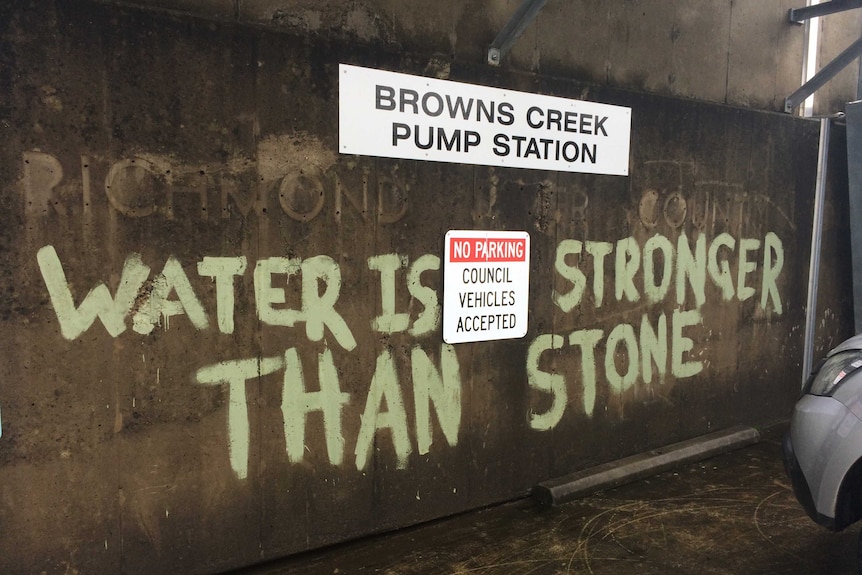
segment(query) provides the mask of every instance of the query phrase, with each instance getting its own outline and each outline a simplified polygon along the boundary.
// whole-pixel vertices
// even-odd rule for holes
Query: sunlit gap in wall
[[[803,71],[802,84],[807,82],[817,73],[817,64],[819,48],[819,18],[812,18],[805,21],[805,40],[803,64]],[[815,94],[811,94],[803,103],[802,114],[805,117],[810,117],[813,113]],[[819,4],[821,0],[807,0],[807,6]]]

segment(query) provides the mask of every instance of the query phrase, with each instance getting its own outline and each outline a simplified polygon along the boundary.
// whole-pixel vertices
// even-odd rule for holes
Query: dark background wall
[[[481,53],[479,40],[449,39],[459,49],[441,55],[438,32],[423,37],[418,14],[412,28],[386,27],[406,18],[403,6],[352,14],[355,29],[334,29],[337,11],[295,6],[281,14],[282,27],[238,24],[233,3],[213,20],[95,2],[11,2],[0,7],[0,135],[2,329],[0,333],[0,567],[5,572],[214,572],[522,496],[538,481],[740,423],[760,426],[786,417],[798,391],[819,124],[771,112],[716,104],[731,97],[682,99],[662,89],[597,81],[570,59],[552,71],[488,67],[460,51]],[[338,155],[338,63],[344,63],[631,107],[630,177],[616,177]],[[520,230],[531,234],[530,326],[524,339],[445,346],[441,340],[440,315],[443,236],[449,229]],[[836,126],[831,161],[818,339],[821,354],[851,330],[843,128]],[[571,293],[578,269],[586,282],[582,298]],[[620,269],[641,258],[630,284]]]
[[[730,1],[724,0],[577,0],[549,0],[502,63],[506,69],[585,80],[594,84],[621,87],[748,108],[782,111],[785,98],[800,86],[805,45],[805,26],[789,24],[788,11],[806,4],[797,0]],[[443,0],[433,3],[411,0],[197,0],[131,0],[123,4],[309,36],[335,38],[455,61],[485,63],[488,47],[518,7],[522,0]],[[852,10],[816,19],[814,26],[819,31],[818,66],[823,67],[858,38],[862,25],[862,11]],[[813,113],[828,114],[842,110],[845,102],[856,99],[859,67],[855,61],[817,92]]]

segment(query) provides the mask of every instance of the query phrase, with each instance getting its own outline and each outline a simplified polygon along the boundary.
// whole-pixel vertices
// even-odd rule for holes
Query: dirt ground
[[[848,575],[856,573],[855,558],[859,524],[837,534],[829,531],[810,520],[796,501],[781,463],[780,440],[786,426],[780,425],[762,431],[760,443],[547,510],[526,499],[469,513],[401,531],[353,542],[241,571],[243,575],[381,574],[392,575],[427,574],[518,575],[574,574],[641,575],[658,574],[775,575],[810,574]]]

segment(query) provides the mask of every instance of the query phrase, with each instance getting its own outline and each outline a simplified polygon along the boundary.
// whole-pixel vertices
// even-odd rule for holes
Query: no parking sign
[[[443,339],[448,344],[516,338],[526,336],[528,321],[529,269],[529,256],[530,238],[528,232],[506,231],[450,230],[445,236],[443,319]]]

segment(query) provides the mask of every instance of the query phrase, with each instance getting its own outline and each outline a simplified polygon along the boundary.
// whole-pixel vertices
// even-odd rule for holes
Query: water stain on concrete
[[[734,575],[856,574],[855,557],[858,526],[852,526],[843,533],[832,533],[810,521],[795,499],[781,465],[780,440],[784,425],[764,430],[761,442],[736,451],[550,509],[542,509],[530,500],[521,500],[381,536],[373,537],[240,572],[247,575],[382,574],[535,575],[566,574],[614,575],[689,574]]]

